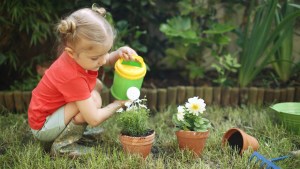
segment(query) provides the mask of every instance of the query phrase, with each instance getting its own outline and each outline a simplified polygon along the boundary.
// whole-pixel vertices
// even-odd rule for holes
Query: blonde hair
[[[61,52],[63,48],[67,46],[71,47],[76,48],[76,46],[79,42],[81,38],[92,41],[100,43],[104,43],[110,38],[114,39],[114,30],[112,26],[108,22],[105,18],[106,10],[103,8],[98,8],[93,5],[92,9],[86,8],[78,10],[74,12],[70,15],[63,19],[58,23],[57,28],[60,36],[61,44],[59,45],[59,49]]]

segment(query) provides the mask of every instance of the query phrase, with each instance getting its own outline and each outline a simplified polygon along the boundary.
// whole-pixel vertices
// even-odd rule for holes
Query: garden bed
[[[229,149],[221,146],[222,135],[230,128],[237,127],[241,129],[258,140],[260,146],[258,152],[268,158],[276,157],[283,155],[292,150],[300,149],[300,136],[291,133],[285,130],[273,117],[273,112],[268,108],[259,108],[255,106],[244,106],[240,108],[212,106],[208,106],[206,112],[207,118],[211,120],[214,128],[210,130],[210,135],[208,139],[201,158],[194,158],[190,152],[186,151],[179,151],[173,125],[171,121],[171,114],[176,111],[175,107],[170,107],[165,111],[155,113],[151,118],[151,126],[155,131],[157,136],[150,154],[145,161],[138,156],[124,154],[118,139],[119,129],[115,122],[116,115],[101,125],[105,130],[98,143],[94,143],[94,153],[85,157],[81,157],[75,160],[70,160],[64,157],[58,158],[51,158],[48,153],[44,151],[41,145],[33,137],[29,129],[27,121],[27,117],[25,113],[19,114],[7,114],[0,117],[0,160],[1,168],[103,168],[178,168],[189,169],[210,168],[243,169],[248,167],[248,159],[252,153],[249,149],[241,156]],[[282,168],[299,168],[300,164],[300,159],[286,159],[275,163]]]

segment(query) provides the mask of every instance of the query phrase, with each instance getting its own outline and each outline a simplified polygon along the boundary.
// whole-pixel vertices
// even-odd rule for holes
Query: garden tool
[[[294,157],[300,157],[300,150],[296,150],[298,151],[291,151],[288,155],[282,156],[275,158],[269,159],[265,157],[259,153],[255,151],[250,157],[249,160],[250,163],[254,158],[257,158],[254,164],[255,164],[260,161],[260,168],[273,169],[279,169],[281,168],[274,163],[273,162],[279,161],[287,158]]]
[[[147,71],[145,62],[141,56],[134,56],[135,61],[127,61],[122,58],[121,58],[116,62],[114,67],[115,69],[114,75],[113,84],[111,87],[111,93],[113,97],[119,100],[129,100],[127,99],[133,100],[138,99],[140,95],[140,91],[146,71]]]
[[[66,155],[72,158],[75,158],[81,155],[85,155],[91,151],[91,148],[78,144],[77,141],[82,137],[87,125],[86,124],[82,125],[78,125],[71,121],[62,132],[54,141],[51,148],[51,155],[55,156]]]

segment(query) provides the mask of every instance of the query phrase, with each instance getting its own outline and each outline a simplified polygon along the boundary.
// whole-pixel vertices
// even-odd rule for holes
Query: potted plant
[[[117,123],[121,130],[119,138],[122,145],[123,149],[126,153],[141,154],[145,158],[148,156],[151,150],[153,142],[154,142],[155,134],[154,130],[150,130],[148,121],[149,117],[149,110],[146,105],[146,99],[138,99],[134,101],[130,101],[125,104],[126,108],[118,110],[119,114],[118,113]]]
[[[201,116],[206,109],[205,108],[206,105],[203,99],[197,97],[193,97],[188,99],[188,103],[187,101],[184,106],[182,105],[178,106],[177,111],[177,113],[173,115],[172,120],[175,125],[176,129],[176,134],[180,150],[181,149],[187,149],[192,151],[197,157],[200,156],[202,152],[205,145],[206,139],[208,138],[209,134],[209,128],[211,128],[211,124],[209,120]]]

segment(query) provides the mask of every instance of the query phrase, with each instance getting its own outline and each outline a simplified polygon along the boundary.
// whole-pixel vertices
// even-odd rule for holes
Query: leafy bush
[[[13,75],[13,80],[18,80],[22,81],[28,76],[32,76],[35,66],[33,66],[39,62],[54,59],[50,57],[54,53],[53,47],[48,48],[55,45],[49,45],[49,43],[53,43],[55,39],[54,27],[54,23],[58,20],[58,16],[63,12],[64,6],[69,4],[58,2],[46,1],[44,0],[40,1],[30,0],[26,1],[10,0],[5,0],[0,2],[0,40],[1,38],[0,47],[0,71],[8,72],[4,78],[9,81]]]
[[[204,53],[207,49],[211,52],[211,56],[220,56],[227,54],[225,46],[230,42],[230,38],[226,34],[235,28],[228,24],[222,24],[217,22],[214,15],[215,5],[217,1],[206,1],[198,0],[194,1],[190,0],[182,0],[177,3],[177,5],[180,10],[180,15],[174,16],[166,21],[167,22],[160,25],[160,31],[166,35],[168,43],[168,47],[165,51],[166,56],[165,57],[164,62],[170,69],[181,69],[182,73],[182,77],[188,77],[188,79],[192,84],[197,79],[204,77],[205,70],[204,65],[205,60],[203,57]]]
[[[287,33],[290,31],[291,23],[293,23],[296,18],[300,16],[300,11],[293,12],[288,14],[283,18],[281,19],[279,24],[274,27],[274,23],[276,15],[276,11],[278,4],[278,0],[267,0],[262,3],[259,7],[255,8],[254,1],[251,1],[250,12],[245,30],[242,39],[242,51],[240,54],[240,59],[241,67],[239,71],[238,83],[241,87],[245,87],[251,83],[255,78],[271,61],[271,59],[275,53],[280,47],[286,38]],[[279,59],[278,62],[283,62],[283,60]]]
[[[140,100],[136,100],[132,102],[133,103],[129,102],[128,101],[126,110],[120,110],[118,116],[117,123],[120,128],[121,128],[121,132],[123,135],[134,136],[139,136],[146,135],[149,130],[148,122],[149,116],[149,108],[148,110],[145,104],[146,100],[147,99],[142,99]]]
[[[218,63],[214,63],[213,62],[212,67],[215,68],[218,74],[218,77],[214,80],[212,81],[222,86],[233,86],[234,84],[234,80],[231,78],[230,73],[235,73],[237,72],[240,65],[237,60],[238,59],[234,57],[229,54],[227,55],[222,56],[224,57],[217,57],[217,59]]]
[[[10,0],[5,0],[0,2],[0,52],[0,71],[7,72],[5,75],[6,82],[0,85],[0,89],[7,89],[12,84],[14,80],[22,81],[29,76],[36,73],[34,68],[36,64],[55,59],[57,55],[57,51],[55,43],[56,39],[55,26],[59,19],[68,14],[80,8],[89,7],[95,2],[107,9],[108,12],[112,14],[111,20],[117,30],[117,38],[115,42],[115,48],[125,44],[131,46],[139,52],[146,56],[148,46],[154,41],[150,40],[154,35],[145,30],[149,28],[149,24],[155,24],[155,22],[149,22],[149,20],[156,21],[156,16],[159,10],[153,6],[156,6],[155,2],[151,0],[136,1],[128,0],[128,2],[110,0],[100,1],[58,1],[40,1],[30,0],[26,1]],[[153,12],[146,11],[144,7],[149,7]],[[147,45],[143,44],[146,40]],[[153,43],[159,46],[159,43]]]
[[[279,34],[277,40],[280,40],[279,36],[284,36],[285,38],[283,39],[281,44],[277,51],[275,52],[274,57],[274,62],[272,62],[272,65],[279,78],[282,82],[287,82],[296,71],[295,71],[297,64],[300,64],[300,62],[294,64],[293,51],[293,38],[294,32],[295,20],[293,20],[287,23],[288,27],[285,27],[286,30]],[[279,26],[280,24],[287,16],[296,12],[300,10],[300,5],[298,5],[294,4],[289,1],[285,1],[282,5],[278,4],[278,8],[276,12],[276,25]]]
[[[41,78],[41,76],[39,75],[34,76],[36,77],[30,77],[23,80],[25,81],[14,81],[14,83],[10,86],[10,90],[14,90],[29,91],[33,90],[37,85]]]

